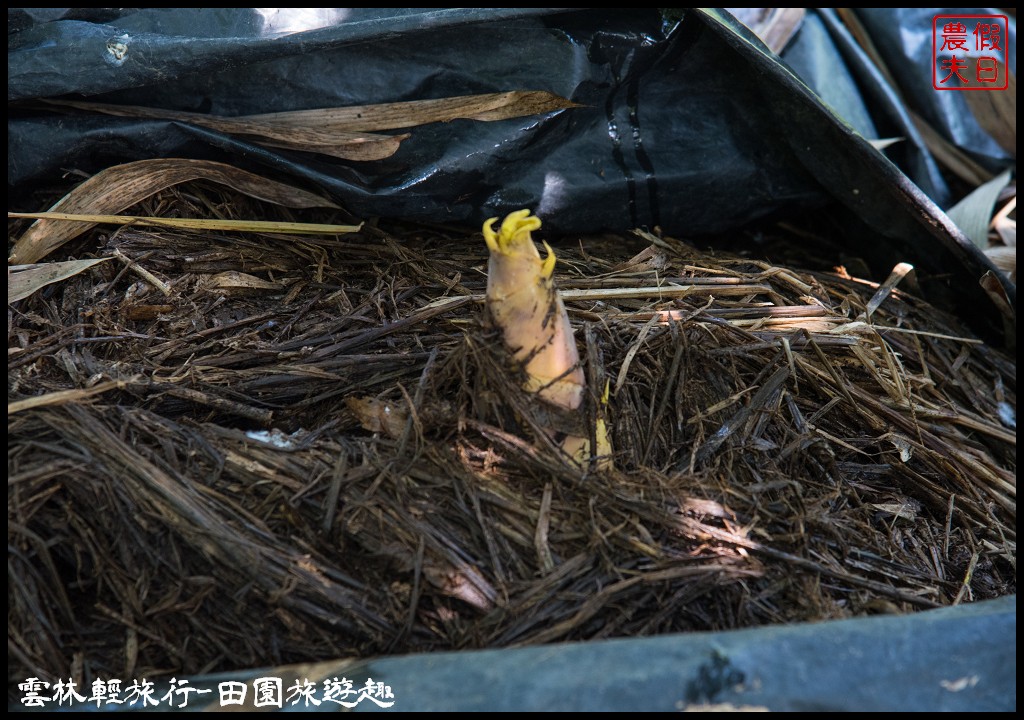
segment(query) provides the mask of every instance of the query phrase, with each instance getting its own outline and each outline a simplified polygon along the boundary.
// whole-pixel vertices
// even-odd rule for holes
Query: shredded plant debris
[[[237,233],[145,227],[94,227],[47,261],[109,257],[9,305],[8,425],[9,677],[41,679],[189,675],[328,659],[734,628],[926,609],[1015,593],[1015,360],[973,337],[957,323],[891,283],[870,283],[838,273],[807,272],[755,259],[711,254],[656,232],[585,238],[546,238],[558,253],[557,276],[586,375],[588,427],[605,420],[614,443],[614,465],[566,464],[548,430],[551,423],[483,310],[488,252],[479,232],[370,221],[357,233],[331,236]],[[359,223],[341,211],[283,209],[201,181],[163,189],[128,214]]]

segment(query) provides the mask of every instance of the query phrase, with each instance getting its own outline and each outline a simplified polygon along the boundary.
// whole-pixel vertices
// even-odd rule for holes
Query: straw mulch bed
[[[805,273],[747,259],[710,255],[656,234],[559,240],[557,278],[566,298],[591,388],[612,387],[607,413],[615,449],[615,470],[577,469],[538,430],[538,413],[475,297],[484,291],[487,252],[479,234],[382,223],[353,235],[325,238],[194,233],[133,228],[94,230],[64,255],[124,255],[47,289],[9,307],[9,401],[69,391],[9,414],[9,680],[181,675],[320,659],[712,630],[930,608],[1015,593],[1015,431],[999,419],[1015,407],[1015,361],[970,336],[957,322],[896,289],[868,317],[860,317],[878,286],[835,275]],[[201,183],[165,191],[131,214],[292,216]],[[166,296],[140,277],[139,266],[167,284]],[[592,419],[602,410],[594,395],[586,408]]]

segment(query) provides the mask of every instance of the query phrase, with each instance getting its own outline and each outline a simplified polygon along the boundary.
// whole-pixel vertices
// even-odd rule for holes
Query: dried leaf
[[[397,151],[402,141],[408,138],[408,134],[389,136],[327,128],[311,120],[303,124],[286,125],[263,119],[241,118],[228,118],[203,114],[137,106],[127,106],[71,101],[47,101],[54,104],[117,116],[181,121],[225,133],[250,137],[261,145],[323,154],[347,160],[372,161],[390,157]]]
[[[545,91],[512,91],[507,92],[448,98],[335,108],[326,108],[265,114],[231,118],[153,108],[70,101],[46,101],[52,104],[120,116],[175,120],[231,134],[250,136],[263,145],[324,154],[348,160],[369,161],[387,158],[394,154],[408,134],[394,136],[373,134],[373,131],[397,129],[460,119],[492,121],[545,113],[579,106],[566,99]]]
[[[878,71],[882,74],[890,88],[898,94],[900,85],[896,83],[892,73],[871,38],[870,34],[854,12],[852,8],[836,8],[837,13],[843,23],[860,46],[868,56]]]
[[[117,213],[166,188],[187,181],[202,179],[227,185],[245,194],[267,202],[294,208],[323,207],[338,208],[335,204],[308,192],[218,162],[184,159],[156,159],[133,162],[112,167],[98,173],[74,189],[52,207],[51,211],[72,214],[108,214]],[[54,220],[39,220],[30,227],[14,245],[8,261],[23,264],[34,263],[65,243],[91,228],[92,224]]]
[[[1011,170],[1008,169],[996,177],[980,186],[947,211],[947,215],[982,251],[988,247],[988,229],[993,215],[993,211],[1000,193],[1010,180]]]
[[[922,508],[921,503],[911,498],[904,498],[901,502],[881,503],[870,503],[871,506],[884,513],[891,515],[895,518],[901,518],[910,521],[914,521]]]
[[[905,463],[909,461],[913,455],[913,447],[909,441],[902,437],[891,433],[887,436],[889,440],[899,452],[901,461]]]
[[[890,146],[896,143],[905,141],[905,137],[893,137],[870,140],[867,141],[877,150],[881,151]]]
[[[236,271],[226,271],[210,277],[208,288],[223,290],[263,290],[280,291],[285,287],[278,283],[270,282],[248,274]]]
[[[373,131],[411,127],[438,122],[447,122],[457,119],[469,119],[481,121],[494,121],[546,113],[580,106],[562,97],[545,91],[512,91],[510,92],[349,107],[317,109],[249,116],[243,120],[266,122],[288,127],[313,126],[332,132]]]
[[[1016,283],[1016,250],[1015,246],[994,246],[988,248],[984,251],[986,255],[998,269],[1006,273],[1012,282]]]
[[[369,397],[365,398],[349,397],[344,400],[348,407],[354,414],[363,428],[371,432],[382,432],[393,438],[397,438],[401,436],[404,430],[408,414],[403,406]]]
[[[175,305],[162,304],[158,305],[150,304],[142,304],[128,308],[125,314],[128,319],[133,320],[151,320],[156,318],[163,314],[171,313],[175,309]]]
[[[87,223],[91,226],[97,224],[143,225],[192,230],[210,230],[236,232],[253,232],[306,235],[341,234],[357,232],[361,229],[362,225],[337,225],[329,224],[227,219],[189,218],[168,218],[148,216],[78,214],[48,212],[32,213],[19,213],[9,212],[8,218],[34,218],[38,219]]]
[[[762,40],[768,48],[777,54],[781,52],[800,28],[806,13],[805,8],[725,8],[742,22]]]
[[[1007,189],[1011,191],[1013,195],[1000,211],[998,211],[992,221],[992,225],[1003,244],[1008,246],[1015,247],[1016,242],[1016,220],[1009,215],[1015,214],[1016,206],[1016,190],[1015,183],[1011,183]],[[1002,201],[1004,192],[1000,197]]]
[[[424,562],[423,569],[424,577],[444,594],[461,600],[485,613],[494,609],[499,594],[477,569],[465,563],[452,566]]]
[[[103,258],[39,264],[13,266],[9,268],[8,281],[8,302],[11,303],[29,296],[46,285],[58,282],[73,276],[99,263],[104,262],[112,258]]]
[[[908,113],[926,145],[939,162],[958,177],[974,186],[979,185],[991,179],[993,175],[956,146],[948,141],[925,120],[909,109]]]
[[[979,281],[979,283],[1007,321],[1012,322],[1015,320],[1015,310],[1011,303],[1002,284],[995,274],[990,271],[984,274]]]
[[[1015,247],[1016,243],[1016,224],[1015,220],[1005,219],[997,219],[994,223],[994,228],[1003,244],[1009,247]]]

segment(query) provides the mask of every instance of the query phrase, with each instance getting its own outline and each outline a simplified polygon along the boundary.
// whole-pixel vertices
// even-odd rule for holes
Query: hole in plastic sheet
[[[128,50],[132,40],[130,36],[126,34],[122,34],[107,41],[106,48],[107,53],[105,59],[110,63],[118,67],[123,64],[128,54]]]

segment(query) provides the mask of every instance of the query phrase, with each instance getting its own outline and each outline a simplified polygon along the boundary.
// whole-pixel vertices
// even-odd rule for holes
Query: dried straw
[[[122,256],[131,262],[101,263],[14,304],[9,317],[9,675],[53,679],[191,674],[320,659],[731,628],[921,609],[1015,592],[1015,431],[1005,418],[1015,407],[1015,361],[971,336],[954,321],[892,286],[873,304],[879,285],[705,253],[658,235],[594,238],[559,245],[559,270],[591,388],[615,387],[607,412],[616,448],[615,471],[581,470],[564,461],[544,430],[551,422],[523,391],[496,335],[483,324],[480,304],[487,253],[479,235],[393,224],[337,238],[134,228],[92,232],[63,250]],[[131,213],[336,221],[330,211],[289,211],[206,185],[185,184],[164,190]],[[225,273],[244,274],[262,283],[215,283]],[[132,268],[144,268],[169,294],[157,290]]]

